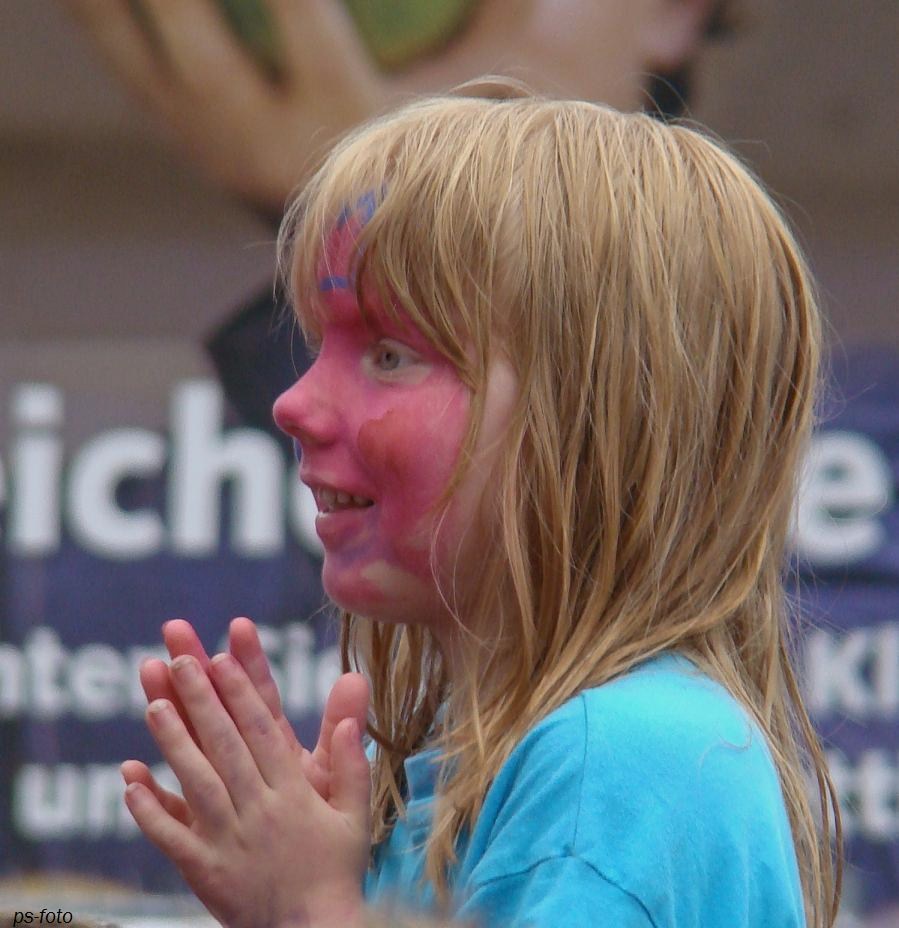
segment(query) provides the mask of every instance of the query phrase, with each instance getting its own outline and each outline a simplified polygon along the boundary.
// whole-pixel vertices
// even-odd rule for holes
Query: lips
[[[330,511],[321,509],[315,519],[315,530],[326,549],[332,551],[349,550],[355,546],[364,545],[375,523],[373,521],[374,504],[364,507],[351,506]]]

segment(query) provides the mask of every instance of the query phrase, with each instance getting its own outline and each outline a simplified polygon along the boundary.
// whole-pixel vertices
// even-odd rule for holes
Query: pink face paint
[[[430,511],[450,479],[462,444],[470,411],[470,395],[453,366],[429,345],[409,321],[399,328],[375,311],[372,331],[366,330],[349,277],[349,264],[355,237],[352,218],[333,231],[323,269],[322,286],[329,314],[323,328],[321,351],[309,370],[275,402],[274,417],[280,428],[292,436],[302,452],[301,471],[306,477],[375,501],[372,507],[319,515],[315,525],[324,547],[323,582],[326,592],[340,607],[371,618],[397,622],[438,623],[444,610],[429,566],[430,540],[437,529],[437,519]],[[438,536],[438,565],[442,574],[451,565],[484,483],[484,470],[462,487]],[[366,305],[376,311],[375,294],[365,291]],[[385,357],[398,363],[384,365]]]

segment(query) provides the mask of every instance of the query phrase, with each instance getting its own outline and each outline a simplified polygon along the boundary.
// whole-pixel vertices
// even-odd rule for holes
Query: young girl
[[[174,622],[165,635],[176,661],[145,667],[150,727],[184,788],[184,801],[160,790],[143,764],[126,762],[127,803],[144,832],[176,862],[201,899],[227,926],[361,925],[363,899],[417,912],[436,908],[488,925],[746,928],[832,925],[839,895],[839,816],[832,785],[792,670],[782,571],[797,477],[813,423],[821,334],[809,273],[782,216],[743,165],[698,131],[583,102],[449,97],[420,100],[353,132],[332,152],[284,220],[280,253],[306,340],[319,352],[310,370],[275,405],[275,418],[302,451],[300,476],[317,495],[325,590],[341,611],[345,672],[331,696],[315,753],[300,751],[285,724],[251,622],[232,625],[232,653],[208,662],[188,625]],[[370,769],[358,738],[372,689]]]

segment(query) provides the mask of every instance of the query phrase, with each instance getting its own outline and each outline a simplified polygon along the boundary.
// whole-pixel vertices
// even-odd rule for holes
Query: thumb
[[[356,718],[347,718],[338,724],[332,736],[330,805],[345,815],[350,816],[359,827],[367,830],[370,811],[371,775],[369,762],[362,745],[360,727]]]

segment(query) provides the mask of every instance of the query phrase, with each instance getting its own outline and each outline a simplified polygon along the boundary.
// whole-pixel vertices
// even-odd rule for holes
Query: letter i
[[[12,417],[17,428],[16,440],[11,453],[10,472],[10,546],[15,553],[33,556],[50,552],[59,547],[61,512],[60,490],[63,461],[63,443],[56,431],[62,423],[63,401],[61,391],[49,384],[27,383],[16,386],[12,401]]]

